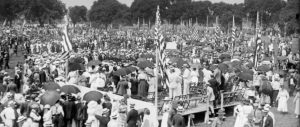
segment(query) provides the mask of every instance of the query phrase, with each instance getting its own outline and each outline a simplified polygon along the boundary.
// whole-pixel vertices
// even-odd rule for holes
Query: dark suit
[[[102,116],[96,115],[95,117],[99,120],[100,126],[98,127],[107,127],[108,122],[110,121],[110,117],[108,116]]]
[[[268,115],[268,116],[263,117],[261,124],[261,127],[273,127],[273,121],[272,117]],[[267,117],[266,121],[265,119],[264,121],[265,117]]]
[[[21,76],[22,75],[19,74],[15,75],[14,80],[14,81],[17,87],[17,92],[21,92]]]
[[[74,102],[72,101],[66,101],[65,103],[64,101],[63,108],[64,112],[64,116],[65,122],[67,126],[65,127],[71,127],[72,125],[72,119],[74,119],[76,114],[76,106]]]
[[[175,127],[186,127],[184,119],[182,115],[178,114],[177,114],[173,117],[172,121],[172,125]]]
[[[132,109],[128,112],[127,117],[127,127],[137,127],[137,122],[139,118],[139,115],[137,110],[133,109]]]
[[[40,83],[42,83],[46,82],[46,75],[45,70],[44,72],[43,70],[39,72],[39,77]]]

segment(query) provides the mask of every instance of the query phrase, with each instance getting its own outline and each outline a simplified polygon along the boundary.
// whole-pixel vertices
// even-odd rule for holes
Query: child
[[[293,101],[295,104],[295,110],[296,118],[298,118],[300,114],[300,104],[299,106],[300,102],[300,88],[299,88],[295,91],[297,91],[296,95]]]

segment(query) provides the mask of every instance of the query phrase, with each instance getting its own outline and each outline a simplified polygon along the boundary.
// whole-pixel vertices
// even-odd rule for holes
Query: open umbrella
[[[69,63],[68,68],[68,70],[69,72],[79,70],[85,70],[85,68],[83,64],[81,63]]]
[[[60,94],[56,91],[47,91],[41,96],[41,100],[40,103],[44,105],[48,104],[52,106],[53,105],[60,99]]]
[[[253,80],[253,75],[249,73],[248,73],[243,72],[239,74],[238,77],[243,80]]]
[[[51,91],[49,90],[54,90],[54,91],[58,89],[59,90],[60,88],[59,84],[58,84],[54,82],[47,82],[49,83],[45,83],[43,86],[43,89],[47,90]]]
[[[86,102],[93,101],[97,101],[101,100],[101,99],[103,96],[103,94],[97,91],[91,91],[87,92],[83,97],[83,100],[88,101]]]
[[[228,65],[224,63],[220,63],[218,66],[219,69],[223,72],[227,72],[229,68],[229,66]]]
[[[92,66],[92,65],[96,66],[102,63],[98,60],[93,60],[89,62],[88,62],[87,66]]]
[[[155,65],[151,62],[147,60],[146,61],[142,61],[137,64],[137,66],[140,68],[144,68],[142,69],[149,67],[150,68],[154,66]]]
[[[267,72],[268,71],[271,69],[268,65],[262,65],[257,67],[257,71]]]
[[[124,76],[128,74],[124,68],[120,68],[122,69],[119,69],[111,74],[114,74],[112,75],[119,76]]]
[[[60,90],[62,91],[60,92],[63,92],[67,94],[72,94],[72,93],[76,94],[80,92],[80,89],[77,87],[73,85],[66,85],[62,86]]]
[[[128,67],[125,69],[131,71],[129,72],[133,72],[137,70],[139,70],[135,67],[131,66],[129,67]]]

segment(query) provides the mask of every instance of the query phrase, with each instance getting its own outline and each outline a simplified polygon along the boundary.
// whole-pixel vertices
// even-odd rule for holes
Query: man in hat
[[[4,123],[5,126],[10,127],[15,127],[16,125],[16,121],[18,118],[17,113],[15,109],[15,105],[16,106],[14,101],[9,101],[8,103],[8,107],[3,110],[0,114],[1,118]]]
[[[256,100],[253,104],[253,110],[251,114],[249,115],[250,119],[249,121],[251,121],[252,125],[256,127],[258,127],[262,120],[263,114],[262,110],[261,109],[260,107],[259,109],[259,102],[257,101]]]
[[[135,104],[131,103],[133,104],[130,104],[130,110],[127,115],[127,121],[126,119],[127,123],[127,126],[130,127],[137,127],[137,124],[139,117],[138,111],[135,109]]]
[[[273,123],[273,118],[269,115],[269,111],[270,109],[269,108],[265,106],[262,111],[263,112],[263,116],[261,124],[261,127],[273,127],[274,126]]]
[[[184,118],[182,115],[182,114],[184,110],[185,109],[181,106],[178,106],[177,111],[177,112],[173,117],[172,122],[172,126],[175,127],[186,127],[185,123]]]
[[[95,116],[99,121],[100,127],[108,127],[108,124],[110,120],[109,114],[110,110],[106,108],[104,108],[102,114],[102,116],[97,115]]]
[[[113,113],[111,116],[111,118],[107,125],[107,127],[119,127],[120,125],[117,120],[118,116],[117,117],[117,113]]]

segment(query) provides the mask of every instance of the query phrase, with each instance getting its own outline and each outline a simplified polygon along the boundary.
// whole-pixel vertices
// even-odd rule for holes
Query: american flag
[[[166,47],[166,43],[163,38],[163,36],[160,29],[161,29],[161,23],[160,16],[159,7],[158,5],[156,14],[155,31],[155,41],[157,48],[156,46],[158,61],[158,68],[157,68],[159,73],[161,74],[162,78],[161,82],[162,86],[168,86],[169,80],[168,76],[166,72],[167,68],[166,56],[165,51]]]
[[[235,17],[233,16],[232,30],[232,54],[233,56],[235,43],[236,37],[236,30],[235,21]]]
[[[216,18],[215,34],[216,41],[217,39],[218,41],[221,37],[221,32],[218,21],[218,15]]]
[[[256,43],[255,45],[254,60],[254,67],[256,68],[258,64],[258,53],[262,50],[263,46],[262,48],[261,33],[260,24],[259,20],[260,22],[259,17],[259,12],[257,12],[256,28],[256,41],[255,39]]]

